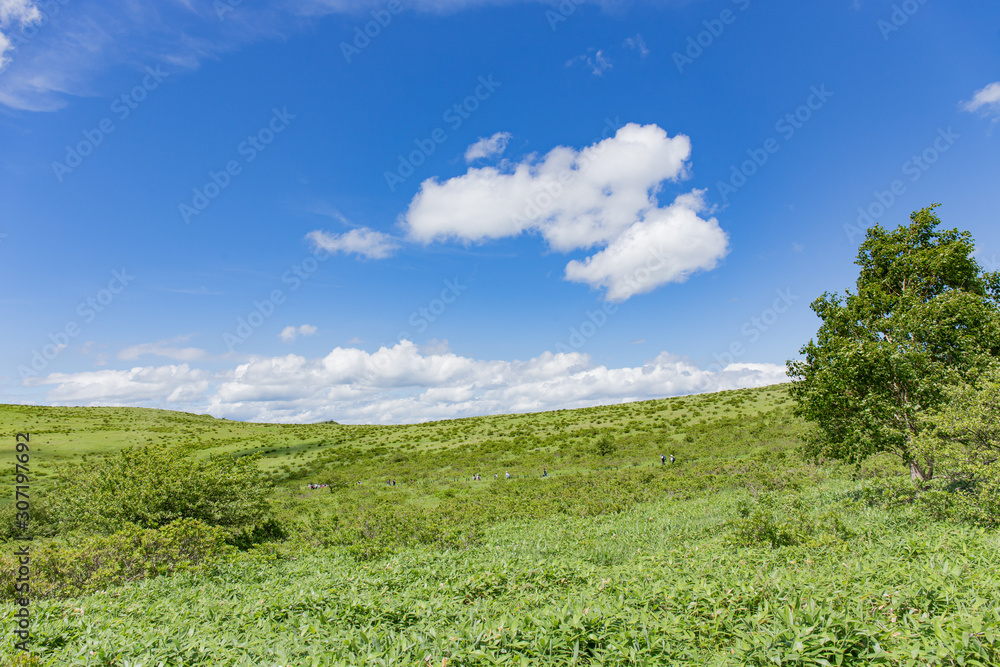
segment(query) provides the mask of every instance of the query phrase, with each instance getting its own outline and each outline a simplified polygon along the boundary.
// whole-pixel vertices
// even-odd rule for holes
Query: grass
[[[621,438],[642,438],[650,449],[641,453],[656,460],[662,448],[669,446],[678,456],[701,454],[682,438],[689,428],[790,405],[783,386],[580,409],[528,414],[492,416],[394,426],[342,425],[334,423],[292,425],[234,422],[203,415],[139,408],[82,408],[0,405],[0,429],[7,433],[29,430],[39,444],[33,459],[36,475],[49,476],[62,464],[101,455],[127,445],[170,443],[192,445],[201,453],[262,454],[261,467],[280,481],[297,481],[347,463],[349,472],[368,484],[387,477],[408,478],[418,473],[470,478],[474,467],[498,473],[505,462],[516,475],[534,474],[537,464],[557,462],[565,465],[566,451],[588,446],[600,430],[615,430]],[[414,468],[399,464],[423,455],[438,455],[438,464]],[[517,458],[509,454],[511,444],[532,452],[532,456]],[[12,475],[5,466],[2,475]]]
[[[652,503],[618,515],[595,518],[554,518],[498,526],[474,551],[411,548],[379,561],[360,563],[340,551],[306,551],[294,560],[269,565],[247,560],[220,567],[207,577],[179,575],[108,590],[82,599],[36,603],[35,649],[64,665],[211,664],[278,665],[444,665],[535,664],[567,665],[756,664],[825,664],[956,664],[955,656],[973,656],[982,646],[983,664],[997,664],[1000,545],[995,534],[922,521],[917,517],[845,505],[844,514],[857,539],[774,550],[729,546],[723,528],[736,495],[725,491],[706,498]],[[845,485],[834,482],[815,490],[809,501],[818,506],[845,500]],[[907,658],[917,650],[919,663]]]
[[[791,415],[784,387],[776,387],[540,414],[485,417],[404,426],[292,425],[247,424],[155,410],[0,406],[0,421],[9,432],[30,429],[41,450],[35,459],[45,470],[130,443],[187,441],[202,456],[212,452],[263,453],[262,466],[275,481],[274,506],[291,539],[231,556],[203,570],[106,587],[79,598],[33,600],[33,648],[39,664],[68,665],[609,665],[1000,664],[1000,544],[996,531],[930,520],[910,506],[887,509],[861,503],[863,482],[840,468],[803,461],[796,453],[806,426]],[[779,524],[787,538],[776,548],[757,536]],[[600,456],[593,445],[606,433],[615,439],[612,453]],[[0,621],[9,627],[15,607],[2,603]],[[332,490],[308,491],[306,482],[335,482]],[[659,454],[676,454],[677,465],[660,466]],[[13,656],[12,641],[4,636],[0,656]],[[38,494],[59,493],[41,478]]]

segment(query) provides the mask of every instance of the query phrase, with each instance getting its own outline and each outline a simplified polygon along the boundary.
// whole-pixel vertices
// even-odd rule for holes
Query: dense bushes
[[[1000,525],[1000,508],[997,486],[986,483],[970,487],[961,487],[943,478],[921,483],[902,477],[869,479],[854,495],[870,506],[885,508],[911,506],[935,520],[969,523],[989,527]]]
[[[635,667],[641,665],[939,665],[1000,665],[1000,558],[994,533],[927,521],[909,512],[844,506],[841,519],[865,537],[826,547],[725,548],[722,525],[734,494],[725,492],[684,502],[664,501],[613,516],[594,518],[557,517],[493,527],[474,551],[409,548],[375,563],[359,563],[339,549],[305,551],[296,559],[273,565],[238,562],[213,568],[206,576],[163,578],[66,602],[40,600],[33,605],[32,648],[42,656],[42,664],[73,665],[423,665],[457,667],[507,665]],[[835,481],[805,494],[806,504],[819,510],[842,497],[846,483]],[[14,651],[0,643],[0,663]],[[12,610],[0,605],[0,627]]]
[[[915,442],[915,449],[935,473],[932,483],[921,485],[920,500],[939,514],[990,526],[1000,525],[1000,423],[996,417],[1000,412],[1000,365],[995,364],[973,384],[963,384],[945,391],[947,402],[942,408],[924,419],[924,429]]]
[[[226,544],[226,531],[194,519],[183,518],[154,530],[130,526],[111,535],[90,537],[68,545],[48,543],[32,553],[32,573],[30,597],[35,598],[74,596],[129,582],[182,571],[197,570],[224,557],[235,550]],[[0,595],[5,600],[13,600],[16,565],[14,559],[0,555],[0,578],[3,582]]]
[[[50,491],[55,513],[65,528],[81,528],[87,531],[110,532],[132,525],[148,528],[162,526],[182,518],[196,519],[208,524],[234,530],[250,527],[268,519],[270,486],[259,472],[256,456],[236,457],[221,455],[200,459],[187,456],[189,452],[180,447],[143,446],[124,448],[98,461],[75,466],[60,475],[59,484]]]
[[[838,507],[828,508],[817,517],[799,493],[787,493],[766,492],[742,499],[737,504],[736,515],[727,525],[732,531],[730,542],[735,545],[748,547],[767,546],[773,548],[803,544],[816,544],[850,538],[851,534],[837,514]]]
[[[304,517],[306,506],[293,503],[282,508],[283,521],[296,527],[288,532],[308,543],[344,547],[355,557],[364,560],[386,557],[402,548],[427,544],[443,548],[465,548],[477,544],[488,530],[507,521],[541,519],[553,516],[588,517],[618,514],[644,503],[670,498],[684,499],[732,488],[787,490],[822,476],[821,470],[781,451],[729,462],[704,461],[668,466],[628,467],[537,478],[488,481],[475,491],[447,489],[434,493],[439,502],[432,506],[410,504],[404,492],[351,486],[318,496]]]

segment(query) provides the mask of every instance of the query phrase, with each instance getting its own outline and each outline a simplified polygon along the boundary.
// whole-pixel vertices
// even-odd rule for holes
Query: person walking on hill
[[[676,460],[673,454],[671,454],[670,457],[670,462],[673,464],[675,461]]]
[[[661,454],[661,465],[665,465],[666,459],[665,455]]]
[[[508,479],[509,480],[511,476],[510,475],[509,471],[507,471],[506,474],[506,479]]]

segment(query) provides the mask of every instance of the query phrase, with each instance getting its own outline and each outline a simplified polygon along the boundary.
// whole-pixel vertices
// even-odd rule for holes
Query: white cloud
[[[298,327],[287,326],[280,332],[278,336],[283,342],[290,343],[294,341],[298,335],[307,336],[314,335],[319,330],[314,325],[304,324]]]
[[[117,355],[119,359],[133,361],[144,355],[151,355],[164,357],[180,361],[194,361],[205,358],[208,354],[203,349],[191,347],[177,347],[172,345],[190,339],[192,335],[186,335],[167,340],[163,340],[152,343],[137,344],[123,349]]]
[[[693,271],[713,269],[726,252],[727,238],[714,219],[706,221],[696,215],[704,208],[699,192],[677,197],[670,206],[653,210],[644,219],[633,224],[604,249],[583,261],[573,260],[566,266],[566,279],[606,289],[606,299],[613,301],[623,301],[635,295],[649,292],[661,285],[673,282],[683,282]]]
[[[649,54],[649,50],[644,39],[640,34],[636,34],[636,36],[628,38],[624,41],[625,46],[638,52],[641,58],[645,58]]]
[[[482,138],[468,147],[465,153],[465,161],[469,163],[477,159],[489,158],[503,153],[512,135],[507,132],[498,132],[487,138]]]
[[[604,289],[609,300],[623,300],[669,282],[682,282],[694,271],[712,269],[727,252],[728,239],[714,218],[704,219],[697,215],[705,208],[699,190],[679,196],[669,206],[659,206],[656,196],[665,181],[678,181],[686,176],[691,149],[689,138],[681,134],[671,138],[659,126],[627,124],[611,137],[577,151],[566,147],[556,147],[543,157],[532,156],[502,170],[494,167],[470,168],[466,174],[441,182],[431,178],[423,183],[404,216],[403,225],[410,239],[424,243],[453,239],[472,243],[537,231],[556,251],[567,252],[599,246],[605,248],[582,262],[573,260],[567,265],[566,278]]]
[[[312,422],[332,419],[345,423],[407,423],[468,416],[572,408],[771,384],[786,381],[784,365],[735,363],[720,371],[703,370],[684,359],[664,352],[639,367],[611,368],[595,364],[583,353],[545,353],[526,361],[477,360],[453,354],[444,343],[424,349],[404,340],[395,346],[369,353],[359,349],[337,347],[324,357],[310,359],[292,354],[276,357],[259,357],[213,375],[185,364],[70,374],[52,374],[29,384],[49,386],[48,401],[64,404],[164,406],[244,420],[284,422]]]
[[[566,62],[566,67],[570,67],[577,63],[581,63],[591,70],[591,73],[597,76],[602,76],[605,71],[612,69],[612,64],[605,56],[602,50],[597,50],[594,54],[594,49],[590,48],[587,53],[571,59]]]
[[[48,394],[49,400],[59,404],[111,405],[189,404],[200,399],[204,403],[205,392],[209,389],[209,372],[197,369],[192,369],[186,364],[155,367],[138,367],[127,370],[105,370],[70,374],[56,373],[31,381],[32,385],[54,385]]]
[[[962,105],[965,110],[971,112],[982,111],[983,115],[988,116],[993,116],[995,122],[1000,119],[1000,81],[989,84],[975,93],[972,99]]]
[[[37,7],[29,0],[0,0],[0,73],[4,70],[10,61],[9,53],[15,48],[16,33],[21,32],[23,28],[31,27],[41,21],[42,16]]]
[[[142,64],[161,65],[170,72],[197,68],[202,61],[264,39],[285,39],[326,15],[341,15],[352,24],[362,26],[371,19],[370,10],[385,10],[385,0],[305,0],[295,3],[267,0],[258,3],[198,2],[140,2],[117,0],[95,3],[61,1],[39,5],[43,14],[49,14],[48,6],[58,6],[58,15],[44,22],[31,0],[0,0],[0,16],[6,16],[6,24],[0,19],[0,62],[8,65],[0,81],[0,104],[16,109],[53,112],[66,104],[66,96],[117,95],[133,86],[137,82],[104,75],[123,66],[133,67],[141,81]],[[416,0],[405,5],[408,12],[452,13],[479,6],[510,4],[523,0]],[[19,49],[15,59],[9,58],[22,24],[32,24],[32,48]],[[94,81],[101,81],[102,90],[95,90]]]
[[[305,237],[310,240],[317,249],[322,249],[334,253],[356,254],[371,259],[382,259],[392,256],[398,247],[397,241],[391,236],[368,228],[363,227],[341,234],[332,234],[319,230],[314,230]]]

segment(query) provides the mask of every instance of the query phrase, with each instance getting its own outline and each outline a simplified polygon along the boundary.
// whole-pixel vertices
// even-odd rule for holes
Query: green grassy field
[[[280,480],[322,481],[323,473],[345,472],[368,484],[387,477],[456,478],[507,472],[519,475],[534,474],[539,466],[559,464],[570,468],[598,431],[613,430],[618,437],[642,443],[647,449],[631,448],[651,461],[668,448],[679,456],[729,455],[684,441],[682,436],[693,426],[713,423],[790,405],[781,386],[752,391],[747,390],[573,410],[473,418],[396,426],[352,426],[327,423],[304,425],[260,424],[228,421],[201,415],[139,408],[59,408],[0,405],[0,427],[6,433],[29,430],[39,444],[33,459],[35,474],[44,479],[61,464],[109,452],[126,445],[162,443],[193,444],[203,453],[262,454],[261,466]],[[413,459],[430,456],[417,466],[407,465]],[[531,454],[511,457],[512,450]]]
[[[894,469],[892,461],[874,461],[859,472],[801,459],[796,452],[807,426],[792,416],[784,386],[577,410],[466,419],[405,426],[283,425],[247,424],[151,409],[0,407],[4,432],[32,431],[37,495],[60,493],[53,474],[62,465],[107,453],[127,444],[188,442],[198,455],[262,453],[261,465],[275,483],[273,505],[289,539],[231,555],[203,569],[33,600],[35,664],[72,665],[676,665],[1000,664],[1000,542],[996,531],[935,520],[912,506],[870,503],[869,478]],[[13,623],[14,606],[5,600],[0,610],[5,629]],[[5,632],[0,655],[13,658],[13,642]],[[676,464],[660,466],[660,453],[677,456]],[[332,489],[308,490],[309,482],[332,483]]]

